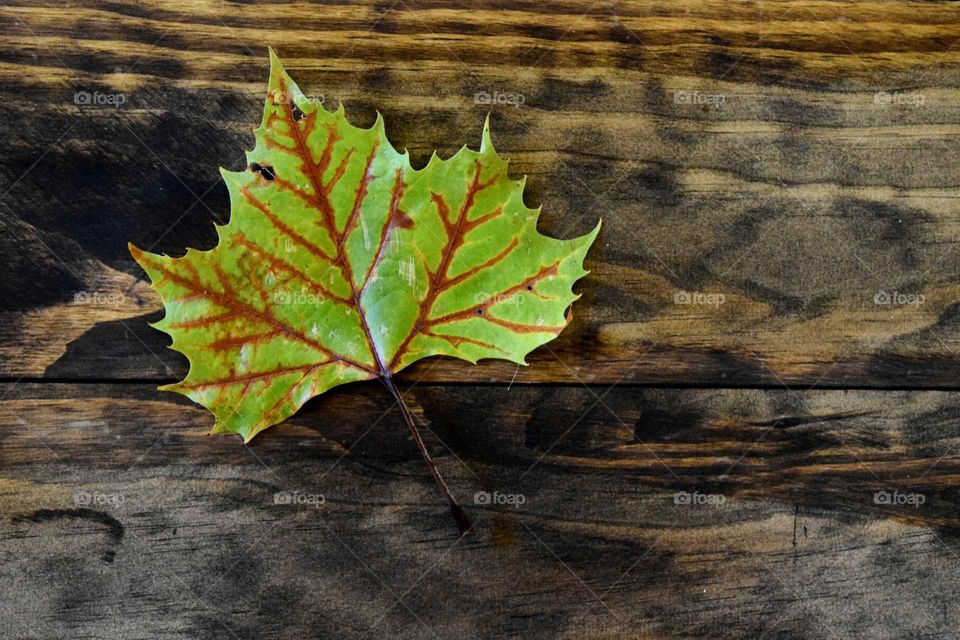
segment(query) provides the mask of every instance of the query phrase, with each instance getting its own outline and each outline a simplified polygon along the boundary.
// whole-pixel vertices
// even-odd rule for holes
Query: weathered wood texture
[[[953,454],[960,432],[960,398],[949,392],[690,390],[613,389],[600,400],[583,387],[415,387],[406,397],[430,432],[426,440],[454,489],[478,521],[475,533],[460,540],[388,395],[373,384],[341,389],[311,402],[292,422],[269,431],[245,448],[232,436],[206,437],[209,415],[176,395],[155,393],[150,385],[41,385],[1,386],[0,511],[0,607],[4,637],[401,638],[671,638],[885,638],[954,637],[960,632],[957,494],[960,464]],[[474,505],[477,491],[523,496],[523,505]],[[324,496],[322,506],[274,504],[277,492]],[[723,496],[701,505],[684,504],[676,495]],[[876,492],[913,503],[877,505]]]
[[[4,312],[0,328],[0,375],[11,377],[174,379],[186,366],[145,323],[158,306],[126,252],[127,241],[174,254],[213,243],[213,222],[229,212],[217,167],[240,167],[260,113],[266,78],[266,44],[274,45],[302,86],[331,106],[343,101],[357,123],[371,123],[376,109],[384,113],[392,140],[422,164],[434,148],[447,155],[464,143],[477,145],[484,113],[491,110],[495,142],[529,178],[529,202],[544,205],[543,230],[562,237],[585,231],[602,215],[607,226],[592,253],[574,326],[525,370],[491,362],[472,369],[445,361],[423,365],[409,375],[436,381],[620,381],[851,385],[956,386],[960,204],[960,11],[947,2],[548,2],[294,4],[181,1],[64,3],[14,0],[0,8],[5,24],[0,40],[0,124],[7,144],[0,160]],[[123,105],[75,104],[81,92]],[[698,294],[723,295],[723,305],[697,304]],[[482,92],[517,105],[475,99]],[[881,291],[891,295],[891,304],[874,304]],[[676,303],[683,291],[693,295],[694,304]]]
[[[3,0],[0,11],[0,381],[0,461],[0,638],[119,638],[951,638],[959,635],[960,375],[960,8],[950,2],[694,1],[283,2]],[[478,521],[472,535],[459,539],[387,394],[374,383],[335,390],[245,448],[233,437],[206,437],[212,417],[180,396],[154,392],[155,382],[182,377],[187,365],[146,322],[160,317],[159,302],[126,252],[126,242],[179,256],[188,246],[209,247],[229,208],[217,167],[241,167],[263,104],[267,44],[275,48],[305,90],[368,125],[379,108],[395,146],[408,148],[416,164],[476,143],[489,110],[496,145],[528,179],[528,203],[544,205],[542,231],[567,238],[605,219],[570,330],[531,357],[531,368],[430,359],[404,373],[409,400],[451,485]],[[781,386],[886,387],[887,391],[792,391]],[[524,504],[474,505],[475,492],[495,492]],[[324,505],[274,504],[278,491],[307,501],[322,494]]]

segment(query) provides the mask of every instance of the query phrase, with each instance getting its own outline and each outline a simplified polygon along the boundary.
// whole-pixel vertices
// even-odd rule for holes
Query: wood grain
[[[950,2],[563,0],[244,2],[204,0],[5,0],[0,6],[0,470],[0,637],[7,638],[603,638],[951,638],[960,636],[957,608],[960,567],[960,400],[957,390],[960,330],[960,11]],[[404,372],[401,385],[442,471],[478,525],[460,540],[389,395],[374,382],[335,389],[244,447],[233,437],[208,437],[212,416],[180,396],[153,390],[186,374],[186,363],[149,324],[163,312],[126,250],[127,242],[170,255],[210,246],[230,211],[218,167],[241,168],[263,105],[268,45],[275,48],[304,90],[332,108],[343,102],[355,124],[369,125],[380,110],[394,146],[408,148],[415,165],[479,142],[482,120],[490,111],[495,145],[527,180],[527,204],[543,206],[542,232],[568,238],[605,219],[569,330],[530,358],[531,367],[431,359]]]
[[[474,369],[446,361],[422,365],[408,378],[437,381],[618,382],[955,387],[958,309],[960,144],[960,16],[952,3],[718,3],[678,2],[590,3],[565,0],[518,7],[502,1],[466,6],[445,2],[300,5],[198,2],[78,3],[63,13],[55,2],[12,2],[0,9],[11,26],[0,37],[0,91],[8,149],[1,155],[3,250],[11,276],[3,280],[4,321],[0,323],[0,375],[10,378],[173,380],[184,374],[186,362],[164,349],[165,337],[145,327],[145,318],[160,307],[126,252],[127,241],[173,254],[214,242],[212,223],[229,215],[218,166],[240,167],[264,98],[267,44],[274,45],[303,87],[331,107],[342,101],[358,124],[372,123],[375,108],[384,113],[393,142],[423,164],[434,148],[446,156],[463,144],[477,144],[484,114],[492,110],[494,141],[511,159],[515,175],[529,175],[529,203],[544,205],[543,231],[564,238],[588,229],[602,216],[607,226],[590,256],[573,327],[522,370],[491,362]],[[121,106],[75,105],[76,92],[124,96]],[[515,103],[485,104],[475,98],[481,91]],[[874,304],[884,291],[893,303]],[[695,304],[677,304],[686,291]]]
[[[705,637],[951,637],[957,633],[958,565],[958,399],[953,392],[897,392],[615,389],[598,399],[583,387],[416,387],[406,392],[441,467],[479,524],[471,535],[459,540],[388,394],[358,384],[313,401],[291,423],[268,431],[245,448],[236,437],[208,437],[209,415],[179,398],[141,385],[40,385],[0,386],[0,462],[1,564],[4,637],[313,637],[630,638]],[[475,492],[523,495],[524,504],[473,505]],[[323,505],[273,503],[277,492],[324,496]],[[876,504],[875,492],[923,497],[921,504]]]

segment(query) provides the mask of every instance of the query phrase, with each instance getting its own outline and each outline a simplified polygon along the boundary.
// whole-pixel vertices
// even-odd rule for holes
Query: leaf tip
[[[374,131],[378,133],[385,133],[385,122],[384,118],[382,114],[379,110],[375,110],[376,116],[375,121],[371,128]]]
[[[236,433],[242,437],[244,445],[249,445],[253,439],[263,431],[267,429],[272,425],[268,423],[264,425],[262,421],[261,422],[249,428],[245,433],[238,432]]]
[[[584,235],[571,241],[577,243],[583,242],[582,247],[584,255],[594,243],[602,227],[603,221],[601,216],[593,229]]]
[[[270,46],[269,50],[270,58],[270,76],[268,85],[269,89],[267,97],[269,103],[272,99],[272,94],[277,91],[278,87],[282,89],[283,96],[281,96],[281,100],[286,100],[293,101],[299,92],[299,88],[286,71],[279,57],[274,50]]]
[[[602,226],[603,222],[603,218],[601,216],[598,220],[597,224],[591,233],[591,239],[595,238],[598,234]]]
[[[489,152],[495,154],[496,152],[492,142],[490,131],[490,112],[488,112],[485,118],[482,133],[480,152],[485,153]]]
[[[135,261],[147,274],[151,279],[153,279],[151,259],[147,256],[159,257],[142,250],[131,242],[128,242],[128,251]]]
[[[282,66],[280,62],[279,57],[273,47],[268,45],[268,53],[271,66],[271,69],[276,65],[282,69]]]

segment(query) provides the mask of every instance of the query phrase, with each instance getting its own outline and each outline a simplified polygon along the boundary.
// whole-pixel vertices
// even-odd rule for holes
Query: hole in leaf
[[[254,162],[249,165],[249,170],[260,175],[266,180],[271,181],[275,179],[276,175],[272,166],[268,165],[262,165],[256,162]]]
[[[291,112],[294,120],[298,121],[304,119],[305,115],[299,107],[295,103],[291,107]]]

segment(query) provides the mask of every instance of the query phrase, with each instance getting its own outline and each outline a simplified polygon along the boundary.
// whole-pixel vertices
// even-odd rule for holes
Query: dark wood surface
[[[950,638],[959,636],[960,418],[960,8],[950,2],[743,2],[643,1],[261,3],[5,0],[0,7],[0,509],[0,638]],[[497,147],[528,180],[527,203],[543,206],[543,232],[569,238],[605,218],[570,329],[530,358],[531,366],[430,359],[404,372],[401,385],[450,484],[478,522],[471,535],[459,539],[388,394],[375,382],[337,389],[245,447],[232,437],[206,437],[213,417],[182,397],[155,391],[155,384],[184,376],[187,364],[147,322],[160,318],[160,304],[126,251],[127,242],[179,256],[188,246],[209,247],[229,208],[217,168],[241,166],[262,106],[270,44],[304,89],[366,125],[383,112],[394,146],[409,148],[415,164],[477,143],[488,110]],[[478,492],[494,493],[519,504],[474,504]],[[295,497],[324,504],[275,504],[276,494]],[[484,104],[481,91],[523,104]],[[78,104],[87,94],[122,105]],[[723,303],[682,305],[684,295]]]
[[[0,507],[13,517],[3,525],[3,568],[5,633],[14,637],[209,637],[213,638],[520,637],[955,637],[959,577],[956,496],[959,398],[950,392],[697,390],[614,388],[598,403],[591,390],[580,387],[416,387],[406,394],[445,475],[477,521],[477,532],[459,540],[395,408],[375,383],[332,392],[311,402],[296,418],[243,447],[233,438],[204,436],[210,416],[174,394],[157,394],[150,385],[42,384],[3,387],[2,419],[15,427],[2,440],[4,471]],[[523,504],[475,505],[476,491],[523,496]],[[277,492],[323,495],[324,504],[274,504]],[[923,504],[877,505],[878,491],[893,496],[924,496]]]

